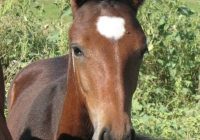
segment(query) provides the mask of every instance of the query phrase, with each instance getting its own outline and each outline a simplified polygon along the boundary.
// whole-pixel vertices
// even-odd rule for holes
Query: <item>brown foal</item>
[[[65,139],[69,140],[73,139],[98,140],[134,140],[138,138],[135,133],[131,123],[131,106],[132,96],[136,88],[139,70],[143,55],[147,49],[146,38],[144,33],[136,17],[138,9],[142,4],[144,0],[72,0],[73,23],[69,31],[70,45],[70,54],[55,58],[39,61],[31,64],[24,68],[16,75],[9,91],[8,100],[8,110],[9,112],[7,121],[9,129],[14,140],[44,139],[45,140]]]

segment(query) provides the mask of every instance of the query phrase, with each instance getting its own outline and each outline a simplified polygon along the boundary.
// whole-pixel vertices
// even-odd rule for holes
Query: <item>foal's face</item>
[[[99,2],[99,3],[91,1],[82,6],[74,15],[74,22],[70,30],[71,50],[71,54],[78,92],[84,97],[87,110],[88,110],[90,118],[94,128],[94,132],[93,139],[103,139],[101,140],[110,139],[130,139],[133,132],[130,119],[131,105],[132,96],[136,88],[139,70],[143,54],[147,50],[146,43],[146,39],[142,29],[135,16],[136,15],[131,6],[122,3],[108,4],[105,2]]]

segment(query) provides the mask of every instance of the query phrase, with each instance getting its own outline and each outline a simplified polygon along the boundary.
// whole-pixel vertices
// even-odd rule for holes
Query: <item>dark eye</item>
[[[146,48],[141,51],[141,55],[140,58],[144,58],[143,57],[146,52],[150,52],[148,51],[148,47],[144,47]]]
[[[81,50],[78,46],[72,46],[72,50],[75,56],[79,56],[77,57],[83,56],[83,52]]]

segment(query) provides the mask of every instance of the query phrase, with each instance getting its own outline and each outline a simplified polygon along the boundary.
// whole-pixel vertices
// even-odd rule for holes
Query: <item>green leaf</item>
[[[181,41],[181,38],[179,34],[177,34],[177,36],[175,38],[176,41],[179,45]]]
[[[161,105],[159,109],[159,111],[163,113],[168,111],[168,110],[165,106]]]
[[[176,71],[177,73],[176,69],[169,68],[170,74],[170,76],[174,78],[176,75]]]
[[[193,95],[194,99],[199,100],[200,100],[200,95]]]
[[[137,100],[133,100],[132,102],[133,110],[137,111],[141,111],[142,110],[142,106]]]
[[[190,91],[190,90],[186,88],[182,88],[181,90],[183,94],[187,95]]]
[[[24,20],[27,21],[28,21],[27,17],[24,15]]]
[[[189,16],[194,14],[194,12],[187,7],[185,6],[181,7],[179,7],[178,10],[179,13],[186,16]]]
[[[35,9],[39,10],[43,7],[39,5],[34,7],[37,8]]]
[[[5,41],[8,46],[11,42],[12,44],[12,39],[6,39]]]
[[[68,6],[64,8],[61,13],[59,17],[60,18],[64,18],[62,17],[68,16],[72,14],[71,8],[72,7]]]
[[[157,59],[157,62],[163,65],[164,63],[164,61],[160,59]]]
[[[161,26],[162,25],[166,23],[166,16],[162,16],[159,21],[158,24],[159,25]]]
[[[48,36],[47,41],[57,43],[59,41],[60,37],[60,31],[56,29],[57,30],[55,30],[51,32],[49,38]]]
[[[188,10],[186,7],[179,7],[178,10],[179,13],[183,15],[188,16],[189,15]]]
[[[165,24],[164,27],[165,32],[169,27],[169,24]]]

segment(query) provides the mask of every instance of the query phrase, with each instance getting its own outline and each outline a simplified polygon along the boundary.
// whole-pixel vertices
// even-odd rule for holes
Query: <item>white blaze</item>
[[[125,20],[123,18],[119,17],[114,17],[103,16],[99,17],[99,18],[97,22],[97,29],[100,34],[110,39],[114,39],[117,40],[119,39],[124,35],[125,31]]]

